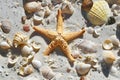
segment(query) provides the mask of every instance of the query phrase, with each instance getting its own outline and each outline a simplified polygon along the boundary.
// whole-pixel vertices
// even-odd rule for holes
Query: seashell
[[[103,49],[107,50],[111,50],[113,47],[113,45],[111,41],[112,40],[106,39],[103,43],[102,45]]]
[[[14,35],[13,44],[16,48],[17,47],[21,45],[27,44],[27,42],[29,38],[27,36],[20,32],[18,32]]]
[[[101,29],[95,29],[93,33],[93,37],[97,38],[98,36],[99,38],[100,34]]]
[[[78,63],[77,63],[75,67],[76,70],[79,75],[86,75],[89,71],[91,67],[91,65],[90,64],[86,64],[82,62]]]
[[[26,24],[24,26],[23,24],[23,29],[25,32],[29,32],[30,30],[30,26]]]
[[[55,74],[50,67],[46,66],[44,66],[40,68],[40,72],[41,72],[44,78],[48,79],[52,79],[55,75]]]
[[[112,64],[116,59],[116,58],[112,51],[104,51],[103,56],[104,61],[109,64]]]
[[[41,44],[33,41],[31,45],[33,49],[36,53],[40,50],[41,46]]]
[[[27,57],[28,61],[28,63],[31,63],[34,57],[35,53],[35,52],[32,51],[30,55]]]
[[[21,17],[21,21],[24,25],[27,18],[27,16],[23,16]]]
[[[83,0],[82,2],[82,6],[81,7],[84,11],[89,12],[89,11],[93,5],[93,1],[91,0]]]
[[[89,27],[86,29],[89,34],[93,34],[94,32],[94,28],[90,27]]]
[[[33,17],[33,21],[35,25],[41,24],[45,14],[45,12],[42,8],[40,11],[34,13]]]
[[[33,48],[31,46],[23,45],[21,49],[22,54],[23,56],[27,56],[30,55],[33,50]]]
[[[33,67],[34,67],[39,70],[40,70],[40,69],[42,65],[42,63],[38,60],[32,60],[32,63]]]
[[[33,67],[30,65],[29,65],[25,67],[21,66],[19,69],[18,75],[19,73],[21,76],[25,76],[30,74],[33,73]]]
[[[115,45],[119,47],[120,46],[120,42],[118,38],[117,39],[116,35],[112,35],[109,39],[110,39],[114,46]]]
[[[23,66],[26,66],[28,64],[28,60],[27,57],[23,57],[21,61],[20,60],[20,64]]]
[[[118,16],[120,12],[120,6],[116,4],[113,4],[111,10],[112,11],[114,16]]]
[[[70,2],[65,0],[62,5],[61,9],[63,14],[73,14],[74,10],[74,9],[71,3]]]
[[[18,61],[18,57],[16,55],[12,55],[8,57],[8,66],[14,66],[17,61]]]
[[[72,50],[74,51],[70,54],[75,58],[81,58],[80,52],[77,48],[77,50]]]
[[[108,22],[108,20],[111,15],[111,11],[107,2],[103,0],[98,0],[100,1],[95,1],[92,6],[93,7],[90,6],[91,9],[87,12],[87,16],[90,22],[94,25],[101,25]],[[86,7],[90,7],[88,6],[90,5],[86,6]],[[90,0],[90,1],[91,1],[92,0]]]
[[[34,2],[28,2],[24,5],[24,9],[29,13],[33,13],[39,11],[41,8],[41,3],[39,2],[32,1]]]
[[[86,40],[81,40],[81,41],[76,44],[75,45],[79,48],[77,49],[81,49],[82,52],[87,53],[96,53],[97,51],[97,46],[94,42]]]
[[[4,41],[0,42],[0,48],[4,49],[8,49],[12,47],[10,45],[7,41]]]
[[[2,23],[1,27],[2,31],[5,33],[9,33],[11,29],[12,25],[10,21],[9,20],[5,20],[0,22]]]
[[[45,11],[45,15],[43,16],[48,17],[50,15],[51,11],[47,5],[45,8],[44,6]]]
[[[115,4],[120,5],[120,0],[104,0],[107,1],[110,5]]]

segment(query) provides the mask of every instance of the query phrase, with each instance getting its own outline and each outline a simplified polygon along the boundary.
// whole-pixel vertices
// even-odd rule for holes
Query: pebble
[[[9,33],[11,29],[12,26],[10,21],[9,20],[5,20],[0,22],[2,23],[1,27],[2,31],[5,33]]]
[[[25,32],[29,32],[30,30],[30,26],[26,24],[24,26],[23,24],[23,29]]]

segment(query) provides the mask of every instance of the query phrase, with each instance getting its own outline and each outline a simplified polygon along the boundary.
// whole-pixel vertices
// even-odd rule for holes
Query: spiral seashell
[[[27,56],[30,55],[33,50],[32,46],[23,45],[21,49],[22,54],[23,56]]]
[[[8,57],[8,65],[10,66],[14,66],[17,61],[18,61],[18,57],[16,55],[12,55]]]
[[[32,63],[33,67],[34,67],[39,70],[40,70],[40,69],[42,65],[42,63],[38,60],[32,60]]]
[[[91,5],[89,11],[87,11],[87,16],[90,22],[94,25],[101,25],[107,23],[109,18],[111,15],[111,11],[107,2],[103,0],[101,0],[93,2],[92,8]],[[89,3],[88,2],[88,6],[86,5],[85,9],[87,7],[88,8],[89,7]]]
[[[78,63],[77,63],[75,67],[76,70],[79,75],[86,75],[89,71],[91,67],[91,65],[90,64],[86,64],[82,62]]]
[[[19,69],[18,74],[22,75],[20,76],[25,76],[30,74],[33,73],[33,69],[34,70],[32,66],[31,65],[27,65],[26,67],[21,66]]]
[[[111,50],[113,47],[113,45],[111,41],[112,40],[106,39],[103,43],[102,45],[103,49],[107,50]]]
[[[0,48],[3,49],[7,49],[11,48],[10,44],[6,41],[2,41],[1,43],[0,41]]]
[[[94,42],[86,40],[81,40],[81,41],[76,44],[75,45],[79,48],[77,49],[81,49],[82,52],[87,53],[96,53],[97,51],[97,46]]]
[[[112,51],[104,51],[103,56],[104,61],[109,64],[112,64],[116,59],[116,58]]]
[[[29,13],[33,13],[39,11],[41,7],[41,3],[40,2],[36,2],[34,1],[32,2],[28,2],[24,5],[24,9]]]
[[[24,33],[18,32],[14,35],[13,44],[16,48],[17,47],[21,45],[27,44],[27,42],[29,38],[25,35],[22,34]]]
[[[41,72],[44,78],[48,79],[52,79],[55,75],[55,74],[50,67],[46,66],[44,66],[40,68],[40,72]]]

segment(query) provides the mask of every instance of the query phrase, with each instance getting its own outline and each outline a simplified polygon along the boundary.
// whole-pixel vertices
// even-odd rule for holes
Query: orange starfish
[[[67,41],[73,40],[74,39],[82,35],[83,35],[83,34],[85,31],[85,29],[83,29],[79,31],[68,33],[64,33],[63,30],[63,19],[61,14],[62,14],[61,10],[58,10],[57,21],[57,29],[56,30],[58,31],[53,31],[44,29],[36,26],[33,27],[33,29],[41,34],[42,34],[51,39],[52,40],[50,44],[48,46],[44,53],[44,55],[49,55],[50,53],[51,52],[57,47],[59,46],[71,62],[74,62],[75,60],[71,54],[70,49],[69,49]]]

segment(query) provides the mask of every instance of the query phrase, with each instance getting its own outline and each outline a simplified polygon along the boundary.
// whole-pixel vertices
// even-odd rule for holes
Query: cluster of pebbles
[[[17,72],[19,76],[25,77],[35,72],[36,69],[40,76],[41,75],[43,79],[53,80],[65,80],[62,72],[56,72],[55,69],[59,67],[57,66],[60,65],[59,60],[57,65],[57,60],[54,60],[54,58],[47,58],[46,57],[44,61],[37,60],[35,57],[36,54],[40,52],[40,48],[42,47],[41,43],[39,43],[33,40],[26,35],[23,33],[33,31],[31,30],[31,26],[36,25],[49,25],[51,21],[52,21],[54,17],[56,20],[57,10],[60,8],[62,11],[63,16],[66,17],[67,15],[72,16],[75,12],[75,4],[79,7],[85,11],[87,19],[92,24],[89,26],[85,27],[86,31],[85,35],[87,34],[92,35],[92,38],[100,40],[102,30],[110,25],[117,24],[117,27],[120,27],[120,22],[116,20],[116,17],[120,16],[120,1],[118,0],[82,0],[82,3],[81,0],[46,0],[24,0],[23,7],[26,14],[25,16],[21,16],[21,22],[23,26],[23,31],[15,33],[13,39],[9,39],[4,35],[9,34],[10,30],[11,32],[12,25],[10,21],[6,19],[6,20],[1,21],[0,25],[1,29],[0,38],[1,38],[0,43],[0,49],[4,51],[8,51],[7,57],[8,61],[7,62],[8,67],[14,67],[19,64],[18,68],[16,70],[16,74]],[[73,70],[73,74],[75,72],[80,79],[81,80],[92,80],[86,77],[88,76],[91,71],[91,70],[100,71],[100,67],[103,66],[105,67],[110,66],[110,74],[119,77],[120,73],[120,56],[119,58],[120,51],[119,46],[120,48],[120,43],[119,39],[120,35],[113,34],[99,43],[84,38],[84,36],[83,35],[83,39],[79,39],[75,42],[76,41],[72,42],[70,47],[72,52],[71,54],[76,60],[73,67],[67,68],[67,73],[72,72]],[[19,49],[20,51],[20,55],[12,54],[12,49]],[[35,77],[31,77],[26,80],[42,80],[42,79],[38,79]],[[67,80],[75,80],[72,76]],[[101,59],[99,58],[98,53],[102,55],[99,56],[103,58]],[[114,30],[116,31],[120,31],[120,30]],[[100,50],[101,48],[101,52],[99,52]]]

